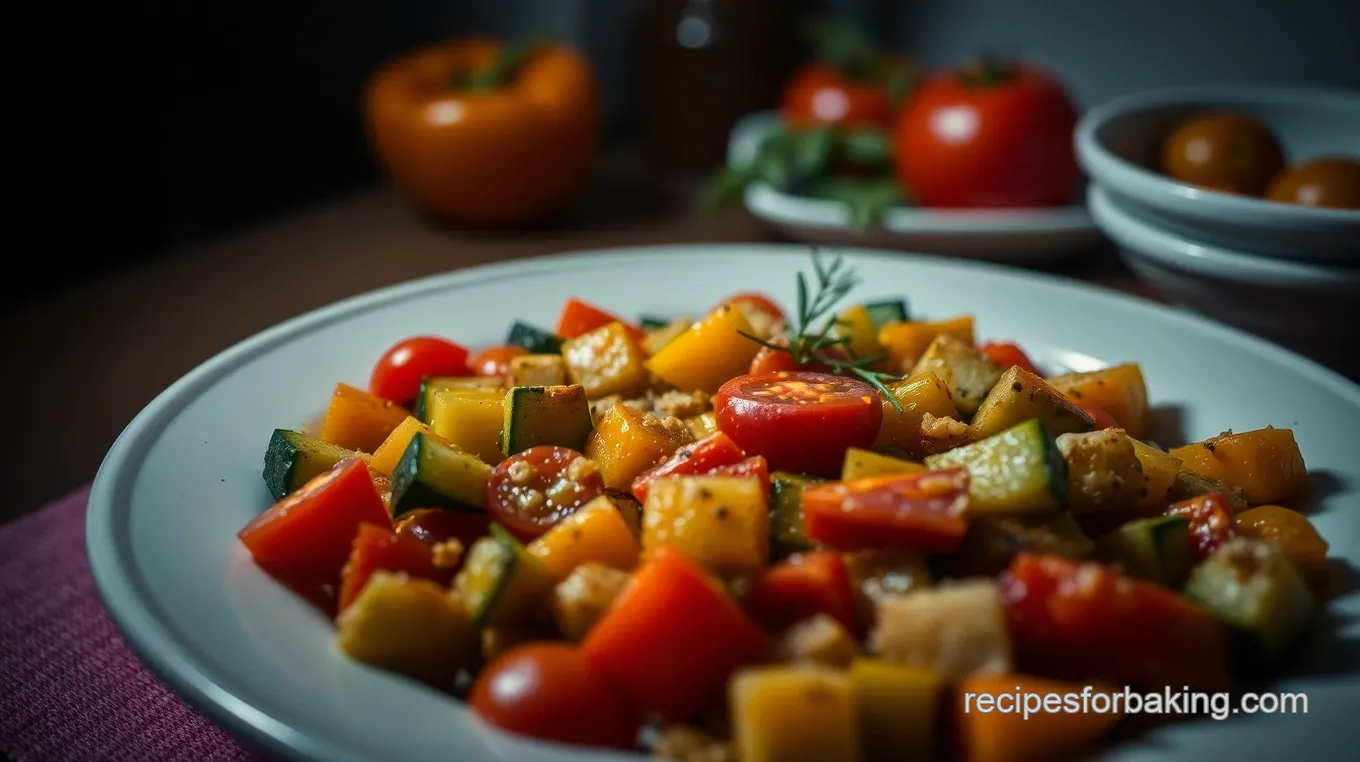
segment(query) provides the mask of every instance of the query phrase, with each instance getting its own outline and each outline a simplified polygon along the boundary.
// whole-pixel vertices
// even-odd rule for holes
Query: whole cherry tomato
[[[719,430],[727,434],[748,454],[765,456],[769,469],[827,475],[839,472],[847,447],[870,448],[882,422],[883,404],[879,393],[866,382],[844,376],[807,372],[780,372],[768,374],[740,376],[724,383],[715,396],[716,418]]]
[[[800,68],[791,79],[785,89],[781,111],[785,122],[791,126],[800,127],[828,124],[851,128],[889,128],[895,112],[889,88],[883,79],[870,77],[854,78],[831,64],[814,61]]]
[[[540,535],[559,521],[602,494],[604,490],[602,477],[595,464],[580,453],[565,447],[546,445],[533,447],[503,460],[493,471],[486,484],[485,501],[487,511],[520,539],[528,541]]]
[[[1216,112],[1197,116],[1180,125],[1163,143],[1161,155],[1161,167],[1167,175],[1182,182],[1226,193],[1254,196],[1262,196],[1271,182],[1285,167],[1284,155],[1278,139],[1264,123],[1246,114],[1231,112]]]
[[[627,749],[634,745],[641,721],[639,713],[630,702],[611,692],[593,672],[576,647],[561,642],[541,642],[519,646],[496,659],[481,672],[471,688],[470,703],[473,710],[482,720],[507,731],[544,740],[570,744]]]
[[[490,347],[475,355],[468,363],[471,370],[477,375],[494,378],[507,379],[510,374],[510,360],[529,353],[522,347],[511,345]]]
[[[768,346],[762,346],[753,359],[748,372],[752,374],[764,374],[791,371],[805,371],[821,373],[831,373],[833,369],[827,362],[820,362],[816,359],[805,363],[798,363],[793,354],[786,350]],[[849,355],[839,347],[833,346],[815,351],[815,357],[825,360],[849,361]],[[775,338],[769,343],[784,346],[788,345],[787,339]]]
[[[922,206],[950,208],[1025,208],[1059,206],[1070,203],[1082,176],[1071,145],[1078,112],[1055,76],[1029,65],[1003,65],[986,59],[980,64],[932,76],[920,87],[895,127],[894,150],[897,175],[907,193]]]
[[[1267,196],[1271,201],[1343,209],[1360,209],[1360,159],[1340,157],[1324,157],[1299,164],[1279,174],[1271,183],[1267,191]]]
[[[407,404],[417,396],[422,379],[433,376],[453,376],[458,377],[472,375],[467,363],[469,354],[466,348],[438,337],[418,336],[398,342],[386,351],[375,366],[370,381],[370,392],[398,404]]]

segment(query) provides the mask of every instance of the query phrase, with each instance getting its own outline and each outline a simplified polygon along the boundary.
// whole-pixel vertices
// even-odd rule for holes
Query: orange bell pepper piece
[[[566,46],[547,44],[502,45],[491,40],[467,39],[426,47],[387,64],[367,82],[364,113],[373,148],[390,175],[416,204],[439,218],[479,225],[504,225],[536,222],[560,210],[576,193],[586,179],[598,147],[600,126],[598,85],[587,59]]]

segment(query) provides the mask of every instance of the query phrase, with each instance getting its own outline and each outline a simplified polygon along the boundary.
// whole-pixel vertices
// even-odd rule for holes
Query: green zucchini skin
[[[391,483],[391,511],[394,518],[415,509],[424,507],[469,510],[481,510],[484,503],[485,486],[493,468],[477,457],[452,447],[422,433],[414,437],[393,471]]]
[[[805,488],[821,480],[812,477],[784,472],[777,472],[771,475],[771,506],[770,525],[772,554],[777,558],[816,548],[817,544],[807,536],[803,518],[802,493]]]
[[[551,445],[582,451],[592,428],[590,406],[583,387],[578,384],[547,387],[516,387],[509,390],[505,405],[505,421],[502,433],[501,448],[504,455],[508,456],[536,446]]]
[[[562,342],[561,338],[548,331],[517,320],[509,329],[505,344],[522,347],[530,354],[555,354],[561,352]]]
[[[1018,515],[1046,514],[1066,509],[1068,504],[1066,461],[1041,420],[1036,417],[973,443],[926,458],[925,463],[931,470],[962,466],[969,469],[973,511],[979,514]]]
[[[422,380],[414,405],[413,416],[419,420],[427,424],[431,423],[430,417],[433,406],[434,397],[438,392],[450,389],[463,389],[500,388],[501,382],[497,379],[475,376],[463,377],[428,377]]]
[[[1194,562],[1189,523],[1185,518],[1170,516],[1158,516],[1131,521],[1096,540],[1097,552],[1102,560],[1119,565],[1128,574],[1153,581],[1169,589],[1180,589],[1186,582]]]
[[[654,315],[645,315],[640,317],[639,322],[642,329],[647,331],[656,330],[668,326],[671,321]]]
[[[277,429],[272,433],[264,458],[263,479],[268,490],[275,500],[281,500],[304,485],[311,479],[329,469],[346,458],[356,455],[354,451],[294,430]]]
[[[463,600],[469,602],[473,623],[480,627],[510,623],[527,617],[556,583],[555,577],[539,560],[528,552],[525,546],[500,525],[492,523],[489,535],[478,540],[469,551],[468,559],[453,585]]]
[[[1185,588],[1186,596],[1214,613],[1233,630],[1235,657],[1246,672],[1260,673],[1277,667],[1303,636],[1316,612],[1316,598],[1282,546],[1275,542],[1238,537],[1227,541],[1193,569]]]
[[[866,303],[864,306],[874,324],[875,328],[879,328],[888,323],[909,321],[909,314],[906,302],[903,298],[889,300],[883,300]]]

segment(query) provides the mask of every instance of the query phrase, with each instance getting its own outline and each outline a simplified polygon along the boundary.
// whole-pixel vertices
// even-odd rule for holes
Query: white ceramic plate
[[[751,213],[782,234],[795,240],[834,245],[876,246],[1013,263],[1048,263],[1092,250],[1103,244],[1101,235],[1083,204],[1043,210],[946,210],[899,207],[887,211],[880,225],[863,230],[852,225],[849,210],[839,202],[785,193],[761,182],[748,187],[744,202]],[[734,127],[729,146],[729,164],[740,165],[752,160],[762,139],[779,124],[778,114],[764,112],[746,116]]]
[[[234,534],[270,503],[260,476],[264,447],[274,427],[298,425],[324,403],[337,381],[364,383],[373,362],[390,343],[414,333],[441,332],[473,345],[499,343],[513,317],[550,325],[567,294],[590,299],[623,313],[689,313],[736,289],[760,288],[793,303],[793,269],[809,266],[804,246],[705,246],[641,248],[507,264],[425,279],[348,300],[279,325],[220,354],[170,387],[134,420],[112,448],[95,481],[89,504],[88,547],[94,578],[115,621],[139,655],[170,685],[225,726],[285,755],[328,761],[449,759],[560,762],[602,758],[600,754],[523,741],[481,728],[459,704],[415,684],[353,663],[333,648],[330,622],[258,571]],[[1326,503],[1316,520],[1337,558],[1360,561],[1360,468],[1354,455],[1360,429],[1360,389],[1317,365],[1241,333],[1146,302],[1051,277],[974,263],[953,263],[898,253],[864,252],[849,255],[865,284],[854,297],[906,295],[916,315],[975,314],[981,338],[1016,338],[1047,366],[1085,369],[1132,359],[1143,364],[1160,421],[1194,438],[1270,425],[1293,427]],[[1112,759],[1266,759],[1273,742],[1288,737],[1291,751],[1321,759],[1325,749],[1360,743],[1353,710],[1360,701],[1360,651],[1355,624],[1325,627],[1309,644],[1298,674],[1282,686],[1310,694],[1308,715],[1240,716],[1225,722],[1199,721],[1172,726],[1108,752]],[[1331,610],[1348,621],[1360,614],[1360,595],[1349,591]]]

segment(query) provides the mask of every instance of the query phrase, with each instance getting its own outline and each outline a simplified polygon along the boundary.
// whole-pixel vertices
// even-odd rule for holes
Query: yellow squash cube
[[[737,756],[743,762],[804,762],[861,759],[851,678],[844,672],[823,667],[793,666],[751,668],[738,672],[731,681],[729,701]]]
[[[642,547],[645,554],[652,554],[663,548],[677,549],[719,577],[737,577],[757,574],[769,562],[769,513],[763,486],[755,479],[740,477],[696,476],[692,477],[664,477],[651,483],[643,509]]]
[[[641,350],[622,323],[614,322],[562,343],[562,353],[571,382],[583,386],[588,397],[594,399],[615,394],[627,396],[638,394],[646,389],[650,381]]]
[[[676,428],[666,427],[658,417],[621,404],[616,404],[603,415],[587,440],[584,454],[595,461],[607,489],[628,491],[634,479],[644,471],[670,455],[680,447],[693,441],[693,434],[683,424]]]
[[[591,562],[626,571],[636,565],[640,552],[640,546],[617,507],[608,496],[601,496],[564,519],[527,545],[528,552],[536,557],[559,578],[564,578],[580,565]]]
[[[907,373],[939,334],[947,333],[969,344],[975,344],[973,316],[961,316],[938,322],[920,322],[912,321],[887,323],[879,331],[878,340],[887,355],[891,373]]]
[[[713,394],[729,379],[746,373],[761,346],[740,334],[752,335],[754,330],[741,309],[730,305],[723,305],[674,339],[646,362],[647,367],[652,373],[683,391],[702,391]]]
[[[429,426],[412,416],[408,416],[384,441],[374,452],[369,464],[372,469],[389,476],[415,436],[422,433],[433,437],[437,440],[444,441]]]

